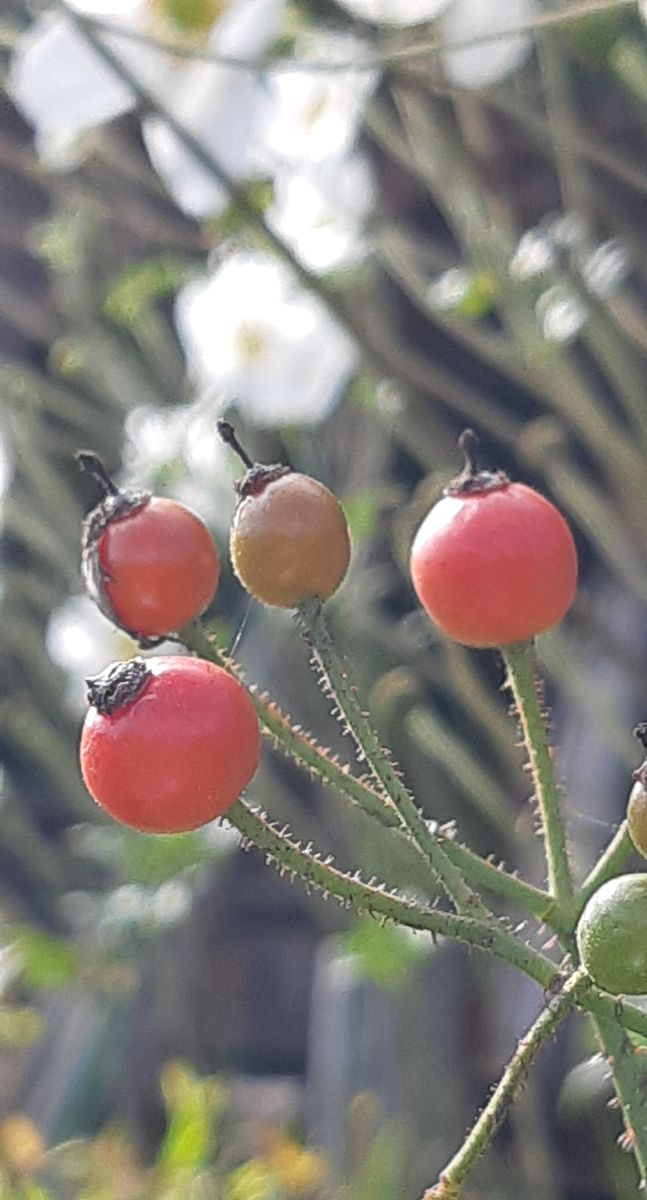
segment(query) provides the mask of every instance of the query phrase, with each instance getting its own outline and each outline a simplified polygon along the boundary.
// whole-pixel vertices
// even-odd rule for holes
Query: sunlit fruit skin
[[[136,830],[151,833],[174,833],[192,830],[227,812],[256,773],[260,754],[259,725],[252,702],[242,685],[224,670],[202,659],[171,656],[134,660],[142,666],[143,683],[135,695],[105,712],[91,706],[82,727],[80,758],[83,779],[93,799],[117,821]],[[110,670],[117,672],[126,664],[116,664]]]
[[[608,881],[596,891],[585,906],[576,931],[577,944],[582,963],[594,981],[602,988],[615,994],[640,995],[647,993],[647,874],[627,874]]]
[[[647,791],[644,778],[646,771],[644,766],[636,772],[636,781],[630,793],[627,809],[627,820],[629,832],[633,843],[636,849],[643,857],[647,858]]]
[[[100,606],[125,630],[144,639],[161,637],[176,631],[207,608],[217,589],[220,573],[219,556],[208,528],[198,516],[179,502],[168,498],[150,496],[142,504],[109,520],[96,541],[95,553],[105,602]]]
[[[430,511],[417,532],[411,549],[410,568],[415,592],[428,615],[448,637],[472,647],[493,647],[523,641],[553,627],[562,619],[574,599],[577,582],[577,556],[574,541],[566,521],[550,501],[526,485],[502,480],[481,490],[469,490],[462,494],[446,494]]]
[[[351,550],[349,531],[342,508],[333,493],[319,481],[297,472],[283,471],[277,477],[261,480],[257,489],[253,487],[246,495],[243,490],[234,516],[230,540],[231,559],[237,577],[248,592],[265,604],[289,609],[310,598],[327,599],[336,591],[348,569]]]

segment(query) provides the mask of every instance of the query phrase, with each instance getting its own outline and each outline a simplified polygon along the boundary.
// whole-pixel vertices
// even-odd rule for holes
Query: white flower
[[[38,18],[18,41],[9,74],[8,89],[15,103],[35,130],[37,147],[46,160],[62,166],[74,165],[74,158],[60,157],[60,149],[72,150],[79,135],[132,109],[137,101],[133,91],[101,57],[67,15],[49,12]],[[118,62],[177,121],[238,181],[253,171],[253,126],[264,88],[258,74],[224,67],[216,63],[182,60],[142,40],[100,30],[96,32]],[[143,135],[153,165],[176,200],[189,215],[204,216],[220,213],[228,198],[207,169],[199,164],[160,116],[150,116],[143,120]],[[205,49],[214,54],[253,60],[264,51],[279,33],[285,0],[228,0],[211,28]],[[141,34],[156,34],[149,0],[104,0],[101,13],[117,28]],[[76,7],[85,14],[97,12],[92,0],[77,0]]]
[[[357,154],[339,161],[329,162],[319,167],[293,172],[289,170],[279,171],[275,180],[275,199],[266,216],[269,225],[290,245],[301,262],[316,273],[349,266],[360,261],[369,249],[364,233],[364,225],[374,202],[375,194],[373,177],[368,162]]]
[[[319,162],[331,156],[342,156],[351,148],[358,134],[366,102],[378,81],[378,71],[367,69],[353,70],[346,67],[342,69],[291,70],[273,73],[267,80],[264,110],[259,122],[259,157],[270,167],[283,163]],[[356,62],[360,65],[366,56],[366,44],[353,37],[331,34],[300,40],[295,47],[294,56],[297,61],[311,59],[317,62]]]
[[[194,62],[175,73],[162,104],[186,130],[194,136],[206,153],[236,181],[251,177],[260,168],[258,144],[263,135],[257,129],[266,105],[266,83],[257,73],[206,62]],[[142,122],[143,138],[152,163],[179,207],[192,216],[199,218],[218,215],[228,204],[228,195],[209,169],[202,165],[160,116],[151,115]],[[207,48],[215,54],[237,57],[252,61],[262,54],[280,31],[284,0],[230,0],[229,8],[213,27]]]
[[[83,713],[87,707],[86,678],[99,672],[111,661],[126,660],[139,652],[135,643],[129,636],[112,625],[86,595],[81,594],[70,597],[52,613],[46,630],[46,645],[49,656],[67,675],[68,679],[65,695],[66,702],[71,711],[77,714]]]
[[[340,5],[353,16],[366,21],[378,24],[392,24],[405,26],[423,23],[433,18],[449,4],[452,0],[339,0]]]
[[[509,266],[510,273],[513,277],[521,280],[530,279],[545,273],[555,267],[557,259],[554,242],[550,235],[538,228],[533,228],[526,231],[521,237]]]
[[[552,342],[567,342],[573,340],[582,329],[587,319],[587,309],[578,296],[562,285],[557,285],[545,291],[539,298],[536,305],[536,313],[544,338]]]
[[[442,54],[443,69],[447,79],[458,87],[476,89],[494,84],[519,67],[527,56],[532,46],[532,35],[528,32],[506,32],[531,24],[539,14],[538,0],[454,0],[439,21],[443,40],[447,45],[479,39],[489,39],[461,48],[444,50]]]
[[[525,27],[530,26],[540,12],[539,0],[338,0],[342,7],[359,19],[379,24],[410,26],[437,19],[437,26],[447,49],[442,51],[442,64],[447,79],[458,87],[481,88],[497,82],[522,64],[532,45],[532,35]],[[453,43],[469,43],[464,46],[452,49]]]
[[[587,258],[582,267],[582,277],[588,290],[604,300],[609,299],[624,281],[631,270],[631,262],[628,250],[618,239],[613,238],[601,243],[591,255]]]
[[[329,414],[356,367],[357,349],[349,337],[332,319],[316,296],[299,287],[286,267],[268,254],[233,253],[209,278],[187,284],[177,296],[176,322],[192,373],[203,388],[219,388],[235,401],[250,422],[267,426],[294,423],[317,423]]]
[[[464,267],[455,267],[447,270],[432,280],[427,289],[427,300],[431,307],[443,311],[450,311],[455,308],[468,297],[473,281],[471,273]]]
[[[159,408],[147,405],[138,406],[127,416],[124,432],[124,478],[134,486],[145,486],[173,497],[197,512],[209,524],[224,533],[228,530],[235,505],[233,482],[235,475],[231,454],[227,451],[217,433],[216,420],[222,409],[222,403],[216,405],[211,397],[203,396],[196,403],[168,408]],[[159,475],[164,474],[164,487],[159,487]]]
[[[18,40],[9,72],[8,90],[15,104],[36,130],[37,137],[42,143],[49,138],[71,139],[128,111],[135,103],[134,93],[101,58],[75,26],[72,18],[60,13],[44,12]],[[170,70],[171,60],[151,47],[112,35],[102,34],[105,44],[145,87],[158,84],[163,92],[163,79]],[[128,0],[121,4],[116,1],[103,13],[124,29],[144,29],[145,4],[140,0]],[[91,6],[76,3],[75,8],[86,13]]]

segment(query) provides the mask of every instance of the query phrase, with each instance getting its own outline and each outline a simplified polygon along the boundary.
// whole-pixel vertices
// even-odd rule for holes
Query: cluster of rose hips
[[[114,664],[89,682],[90,709],[81,736],[81,770],[90,793],[114,818],[138,830],[159,833],[191,830],[227,812],[253,777],[260,755],[259,723],[251,700],[241,683],[226,670],[196,657],[164,656]],[[573,602],[577,580],[577,555],[571,531],[554,505],[527,485],[512,483],[504,473],[477,470],[473,435],[468,431],[460,438],[466,464],[422,522],[411,548],[410,569],[414,589],[425,611],[446,636],[471,647],[502,647],[526,641],[558,624]],[[204,522],[178,502],[116,488],[94,455],[81,453],[81,465],[100,480],[105,496],[84,522],[83,571],[88,590],[105,614],[145,646],[155,645],[204,612],[214,597],[220,574],[219,556]],[[230,424],[221,420],[218,431],[242,458],[247,472],[235,485],[238,497],[230,538],[231,563],[239,580],[254,598],[269,605],[291,609],[310,599],[327,600],[343,580],[350,561],[350,537],[343,511],[335,496],[318,481],[283,466],[256,464],[244,453]],[[622,876],[600,887],[587,904],[578,927],[579,954],[592,977],[604,988],[632,993],[647,992],[647,943],[635,938],[636,904],[647,913],[647,874]],[[647,764],[637,773],[628,822],[637,848],[647,856]]]
[[[251,699],[238,680],[221,668],[195,657],[163,656],[116,664],[89,682],[90,709],[81,736],[81,763],[84,780],[94,798],[117,820],[143,832],[177,832],[194,828],[226,812],[253,777],[259,762],[259,727]],[[471,646],[492,646],[521,641],[556,624],[568,609],[575,591],[577,564],[573,539],[564,520],[551,503],[527,486],[511,483],[503,474],[476,471],[468,435],[463,436],[466,466],[420,527],[411,552],[411,576],[422,605],[444,633]],[[103,499],[84,521],[83,574],[89,592],[106,616],[146,647],[174,634],[211,604],[219,581],[220,563],[211,535],[200,518],[176,501],[115,487],[95,454],[80,452],[79,464],[101,482]],[[343,511],[335,496],[320,482],[282,466],[256,464],[244,453],[229,422],[220,421],[219,432],[243,460],[247,472],[235,485],[238,497],[230,538],[231,559],[236,576],[251,595],[268,605],[292,608],[309,599],[327,600],[343,580],[350,561],[350,537]]]
[[[117,820],[138,830],[153,833],[183,832],[200,826],[228,811],[255,774],[260,756],[260,732],[252,701],[241,683],[224,669],[199,658],[171,655],[114,664],[88,682],[89,711],[82,731],[80,755],[83,778],[93,798]],[[220,574],[219,555],[204,521],[179,502],[115,486],[95,454],[79,452],[79,464],[102,484],[103,498],[84,523],[82,567],[87,590],[107,617],[147,648],[157,644],[203,613],[215,596]],[[229,423],[219,422],[220,433],[241,455],[248,470],[235,486],[239,497],[231,530],[230,551],[235,573],[249,593],[263,603],[288,608],[314,596],[327,600],[344,578],[350,558],[350,538],[343,512],[336,498],[322,483],[284,467],[254,464],[241,448]]]

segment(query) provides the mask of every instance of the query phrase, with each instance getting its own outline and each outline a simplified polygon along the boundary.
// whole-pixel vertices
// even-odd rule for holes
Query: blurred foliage
[[[429,938],[418,936],[415,931],[392,925],[379,925],[374,921],[364,920],[359,922],[344,935],[341,942],[343,949],[349,956],[361,974],[383,987],[399,987],[405,983],[412,969],[430,952]]]
[[[36,1125],[24,1113],[11,1113],[0,1123],[0,1195],[3,1200],[152,1200],[176,1200],[192,1197],[208,1200],[343,1200],[385,1200],[399,1191],[402,1179],[402,1135],[395,1123],[376,1130],[376,1099],[365,1094],[355,1098],[350,1116],[357,1159],[351,1178],[341,1187],[333,1183],[324,1155],[301,1144],[288,1130],[267,1122],[257,1122],[252,1136],[257,1148],[241,1162],[228,1143],[229,1099],[226,1084],[216,1078],[200,1078],[185,1062],[169,1062],[160,1081],[166,1112],[166,1132],[154,1162],[143,1164],[125,1132],[116,1127],[104,1129],[91,1139],[66,1142],[48,1148]]]

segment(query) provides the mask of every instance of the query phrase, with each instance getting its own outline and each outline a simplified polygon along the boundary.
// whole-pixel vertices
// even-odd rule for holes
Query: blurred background
[[[227,1200],[409,1200],[434,1181],[541,1001],[533,984],[463,950],[362,922],[280,878],[221,824],[186,835],[149,838],[108,823],[83,789],[76,759],[86,676],[137,651],[83,596],[79,567],[80,522],[98,494],[73,461],[76,448],[94,448],[118,479],[184,500],[208,521],[223,555],[223,580],[206,622],[289,714],[350,762],[353,753],[327,709],[290,615],[249,603],[228,567],[227,539],[237,467],[216,436],[215,419],[226,413],[255,459],[287,462],[329,484],[342,500],[355,541],[351,575],[330,604],[330,620],[381,731],[430,818],[456,822],[464,842],[544,884],[528,784],[495,653],[468,651],[441,638],[415,605],[405,566],[414,528],[460,464],[455,438],[469,424],[482,436],[483,465],[500,466],[548,494],[570,519],[582,561],[582,590],[565,625],[539,639],[577,874],[582,878],[622,817],[631,770],[641,758],[630,729],[646,712],[647,574],[645,570],[647,33],[645,4],[616,0],[64,0],[49,6],[4,0],[0,14],[0,557],[0,1195],[27,1198],[223,1197]],[[634,1166],[614,1143],[621,1127],[596,1050],[575,1018],[548,1049],[473,1182],[470,1197],[589,1200],[636,1196]],[[339,860],[403,888],[425,889],[418,864],[269,746],[248,796]]]

